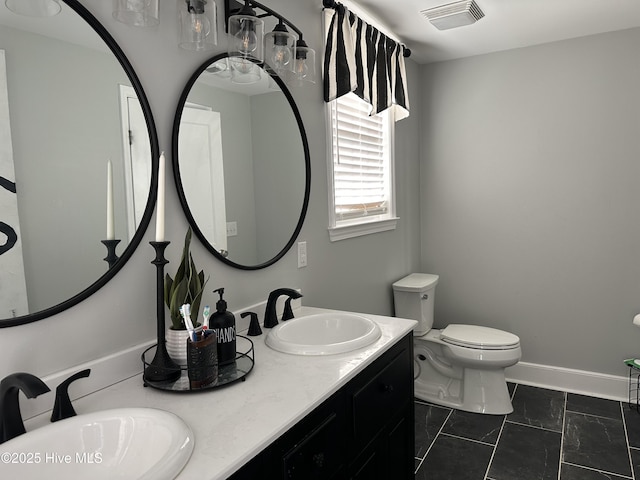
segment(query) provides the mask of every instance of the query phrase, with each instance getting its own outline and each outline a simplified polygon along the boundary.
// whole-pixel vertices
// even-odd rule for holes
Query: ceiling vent
[[[427,9],[420,12],[423,15],[439,30],[444,30],[472,24],[484,17],[484,14],[475,1],[476,0],[463,0]]]

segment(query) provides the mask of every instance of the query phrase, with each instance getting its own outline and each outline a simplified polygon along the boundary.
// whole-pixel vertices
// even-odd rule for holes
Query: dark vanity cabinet
[[[305,480],[366,480],[410,479],[414,478],[414,428],[412,335],[408,334],[367,368],[298,423],[232,476],[230,480],[268,479]]]

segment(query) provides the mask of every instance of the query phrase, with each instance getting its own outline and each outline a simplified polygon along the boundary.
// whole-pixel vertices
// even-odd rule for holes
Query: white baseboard
[[[506,375],[507,381],[522,384],[575,393],[620,401],[628,401],[628,377],[605,374],[580,370],[524,362],[520,362],[514,366],[506,369]]]

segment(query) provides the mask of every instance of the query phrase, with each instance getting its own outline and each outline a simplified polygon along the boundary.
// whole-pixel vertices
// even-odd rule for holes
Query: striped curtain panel
[[[350,92],[354,93],[372,106],[371,116],[392,107],[395,121],[409,116],[409,105],[404,58],[404,46],[396,42],[351,12],[343,4],[337,4],[328,23],[323,69],[324,85],[324,100],[329,102]]]

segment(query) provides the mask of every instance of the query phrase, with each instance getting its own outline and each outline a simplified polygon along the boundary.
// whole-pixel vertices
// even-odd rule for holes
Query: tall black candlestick
[[[107,256],[103,260],[107,262],[111,269],[119,258],[115,252],[117,244],[122,240],[116,239],[111,239],[109,240],[100,240],[106,246],[107,250]]]
[[[169,382],[177,380],[181,375],[181,369],[170,357],[166,349],[165,324],[164,287],[164,267],[168,262],[164,256],[164,252],[167,246],[170,242],[166,241],[151,241],[150,243],[156,251],[156,257],[151,263],[156,265],[157,275],[157,343],[155,356],[152,361],[144,370],[143,379],[152,382]]]

